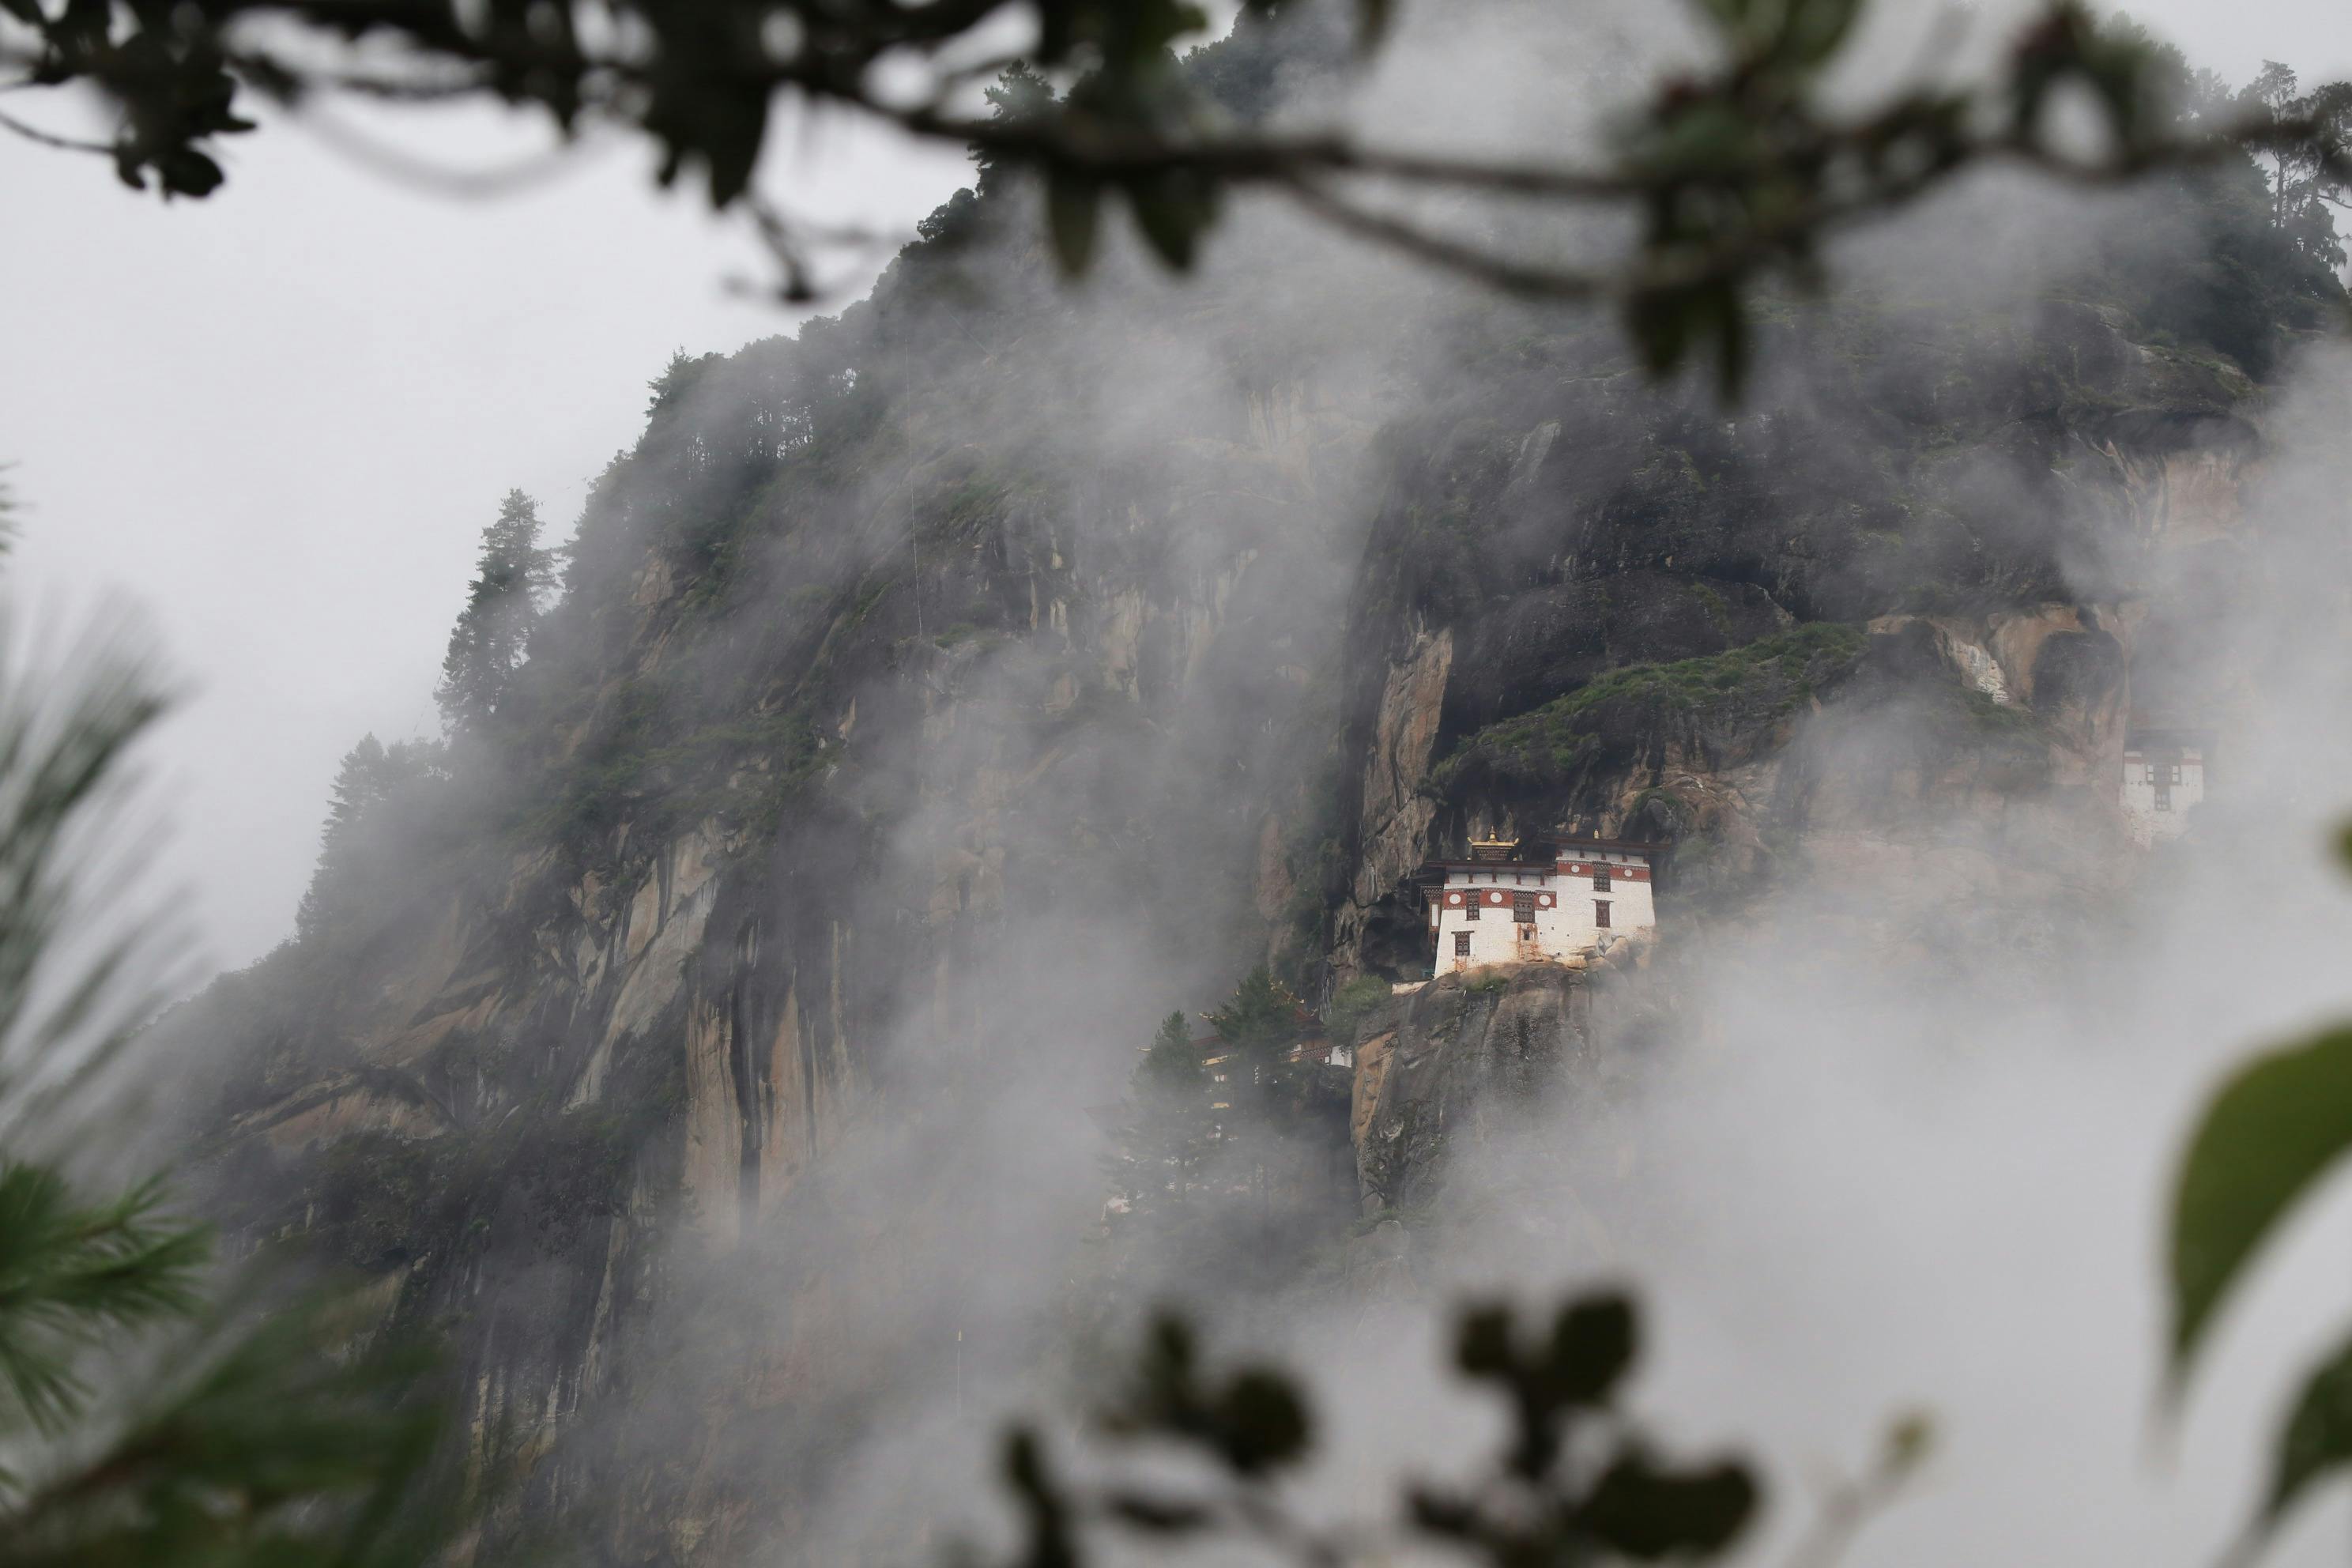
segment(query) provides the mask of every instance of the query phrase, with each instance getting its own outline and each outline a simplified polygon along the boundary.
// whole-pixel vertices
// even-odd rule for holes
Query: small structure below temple
[[[1298,1004],[1294,1016],[1261,1061],[1271,1056],[1294,1064],[1310,1064],[1351,1070],[1355,1059],[1350,1041],[1328,1035],[1321,1018]],[[1252,1063],[1252,1054],[1214,1032],[1191,1040],[1209,1082],[1212,1110],[1231,1110],[1234,1082],[1255,1082],[1259,1068]]]
[[[1662,846],[1595,837],[1516,844],[1496,840],[1472,841],[1469,860],[1428,862],[1416,878],[1426,903],[1436,974],[1495,964],[1567,961],[1606,949],[1619,938],[1654,927],[1654,861]]]
[[[2181,837],[2189,826],[2189,812],[2205,798],[2210,736],[2202,731],[2136,727],[2128,732],[2123,760],[2120,801],[2127,829],[2141,848]]]

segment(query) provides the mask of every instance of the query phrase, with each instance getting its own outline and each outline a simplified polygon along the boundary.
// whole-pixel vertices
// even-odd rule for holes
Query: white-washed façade
[[[2123,759],[2123,777],[2120,802],[2128,832],[2141,848],[2182,837],[2191,825],[2191,812],[2204,799],[2212,737],[2201,730],[2136,725],[2128,734]]]
[[[1654,859],[1661,846],[1595,837],[1514,844],[1497,840],[1473,840],[1467,861],[1428,861],[1416,878],[1426,903],[1436,974],[1494,964],[1570,960],[1606,948],[1625,935],[1654,927]]]

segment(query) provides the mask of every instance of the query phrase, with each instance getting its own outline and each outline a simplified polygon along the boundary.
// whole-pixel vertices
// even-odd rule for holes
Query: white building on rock
[[[1494,840],[1472,841],[1468,861],[1429,861],[1419,875],[1435,951],[1433,974],[1496,964],[1567,961],[1608,949],[1617,939],[1654,927],[1654,860],[1662,846],[1601,839],[1596,837],[1520,846]]]
[[[2181,837],[2189,828],[2191,810],[2204,799],[2210,736],[2198,731],[2147,728],[2129,731],[2124,753],[2120,801],[2128,831],[2142,848]]]

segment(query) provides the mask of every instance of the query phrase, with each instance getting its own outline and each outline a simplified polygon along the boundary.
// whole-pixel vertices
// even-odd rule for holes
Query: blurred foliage
[[[2352,1151],[2352,1026],[2336,1024],[2242,1064],[2230,1074],[2205,1106],[2184,1153],[2169,1217],[2169,1277],[2172,1321],[2168,1342],[2171,1394],[2178,1399],[2224,1307],[2288,1215],[2302,1206]],[[2276,1441],[2271,1481],[2249,1531],[2254,1542],[2263,1539],[2314,1484],[2352,1469],[2352,1337],[2339,1342],[2308,1372]],[[2352,829],[2337,844],[2338,858],[2352,865]]]
[[[1003,1475],[1024,1529],[1008,1568],[1072,1568],[1135,1547],[1249,1547],[1277,1561],[1317,1565],[1389,1561],[1437,1547],[1500,1568],[1630,1561],[1704,1561],[1722,1556],[1741,1540],[1761,1503],[1761,1487],[1747,1462],[1730,1456],[1687,1463],[1665,1458],[1621,1402],[1638,1349],[1637,1311],[1622,1295],[1601,1294],[1570,1300],[1532,1323],[1507,1303],[1475,1305],[1462,1314],[1454,1335],[1454,1364],[1465,1382],[1501,1401],[1508,1420],[1503,1447],[1467,1478],[1407,1482],[1399,1518],[1334,1519],[1299,1510],[1283,1486],[1307,1467],[1318,1433],[1310,1400],[1290,1374],[1266,1364],[1213,1367],[1186,1321],[1163,1315],[1149,1328],[1111,1399],[1091,1417],[1084,1477],[1068,1473],[1037,1429],[1016,1426],[1005,1437]],[[1897,1422],[1872,1474],[1833,1497],[1819,1536],[1832,1545],[1915,1469],[1928,1449],[1928,1427],[1916,1417]],[[1171,1452],[1195,1462],[1169,1466]]]
[[[13,1163],[0,1167],[0,1375],[22,1416],[45,1434],[55,1434],[86,1408],[93,1392],[77,1364],[87,1352],[116,1333],[192,1314],[200,1300],[196,1274],[207,1252],[203,1234],[163,1216],[157,1189],[142,1186],[96,1206],[83,1205],[61,1174],[41,1166]]]
[[[467,1529],[485,1479],[461,1476],[446,1413],[426,1393],[433,1363],[419,1351],[343,1318],[329,1299],[255,1289],[236,1296],[217,1279],[208,1232],[172,1211],[160,1186],[82,1174],[119,1142],[123,1047],[149,1007],[153,944],[143,932],[95,942],[86,922],[107,912],[86,900],[79,877],[124,758],[161,710],[140,667],[103,642],[81,650],[63,678],[10,670],[0,681],[0,1565],[10,1568],[202,1563],[209,1568],[418,1565],[440,1560]]]
[[[809,255],[823,236],[756,193],[753,183],[778,102],[847,106],[921,137],[967,143],[983,166],[1037,170],[1053,251],[1074,272],[1093,258],[1105,198],[1122,198],[1143,241],[1171,267],[1188,268],[1232,191],[1270,188],[1349,231],[1515,293],[1610,302],[1654,373],[1703,358],[1735,393],[1751,360],[1751,294],[1768,276],[1818,283],[1824,242],[1841,229],[1900,209],[1972,169],[2008,163],[2087,185],[2269,156],[2277,162],[2274,226],[2309,244],[2334,244],[2312,216],[2347,186],[2347,89],[2272,85],[2217,115],[2183,116],[2173,64],[2135,27],[2098,26],[2080,0],[2053,0],[2021,34],[1991,79],[1958,85],[1900,83],[1859,112],[1833,107],[1830,85],[1868,10],[1866,0],[1697,0],[1713,43],[1710,64],[1656,85],[1595,164],[1490,159],[1376,147],[1341,132],[1279,132],[1248,117],[1247,100],[1270,89],[1230,55],[1189,71],[1174,49],[1205,32],[1205,14],[1181,0],[728,0],[686,5],[667,0],[510,0],[485,7],[443,0],[214,0],[204,6],[103,5],[71,0],[0,0],[0,66],[12,88],[94,87],[118,112],[113,139],[84,145],[2,115],[0,129],[107,155],[127,184],[203,197],[225,179],[215,143],[254,129],[249,95],[294,106],[337,92],[396,104],[492,97],[544,111],[563,133],[618,124],[656,143],[663,184],[693,167],[716,207],[744,206],[775,255],[787,298],[811,297]],[[1631,214],[1638,230],[1630,256],[1597,269],[1498,248],[1472,224],[1436,223],[1386,198],[1396,194],[1487,194]],[[2058,130],[2060,102],[2071,98],[2093,106],[2104,133],[2091,155]],[[1247,0],[1243,29],[1272,29],[1311,5]],[[1390,22],[1388,0],[1357,0],[1358,42],[1375,46]],[[991,48],[1011,17],[1034,27],[1025,60]]]

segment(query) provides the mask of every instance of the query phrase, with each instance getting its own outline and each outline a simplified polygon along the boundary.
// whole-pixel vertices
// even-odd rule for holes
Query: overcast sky
[[[324,795],[342,752],[370,731],[386,740],[436,731],[431,691],[481,529],[514,486],[539,497],[556,539],[568,535],[590,479],[637,434],[649,382],[675,351],[726,350],[793,326],[795,315],[730,291],[726,279],[758,276],[757,250],[689,196],[656,194],[635,149],[612,148],[523,195],[462,202],[364,174],[299,127],[271,128],[239,143],[229,185],[212,200],[163,205],[121,190],[103,163],[5,142],[0,170],[15,215],[37,218],[0,247],[0,291],[12,311],[0,387],[0,459],[23,506],[16,591],[45,612],[124,595],[147,613],[189,692],[157,751],[173,826],[166,880],[189,893],[212,960],[241,965],[285,936],[313,858]],[[893,147],[872,135],[837,138],[814,188],[824,211],[906,229],[963,179],[960,153]],[[513,150],[487,114],[432,137],[446,160],[497,163]]]
[[[284,936],[312,859],[325,794],[341,754],[365,732],[388,740],[434,731],[431,689],[480,529],[513,486],[537,495],[558,536],[568,533],[589,479],[636,434],[648,382],[675,351],[725,350],[792,326],[792,315],[730,294],[723,280],[756,270],[757,255],[689,196],[656,194],[635,148],[582,157],[551,182],[492,200],[457,201],[368,174],[302,128],[273,126],[236,145],[227,190],[207,202],[162,205],[120,189],[103,163],[0,139],[0,173],[16,222],[0,252],[0,293],[11,310],[0,384],[0,458],[24,507],[14,591],[44,613],[127,598],[148,616],[188,695],[155,750],[174,831],[160,875],[187,894],[212,961],[241,965]],[[904,231],[965,179],[961,156],[835,127],[809,156],[772,158],[765,181],[827,216]],[[2164,0],[2132,9],[2235,81],[2276,57],[2313,76],[2352,75],[2352,6],[2340,0]],[[488,114],[404,132],[404,142],[448,163],[481,165],[512,159],[516,139]]]

